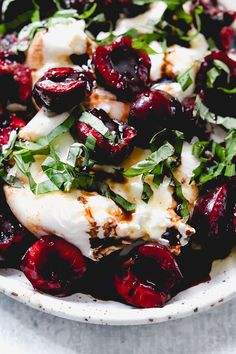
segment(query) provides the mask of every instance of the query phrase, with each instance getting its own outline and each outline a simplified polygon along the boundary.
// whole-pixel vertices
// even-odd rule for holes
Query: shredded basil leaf
[[[117,138],[118,137],[110,132],[110,131],[101,120],[94,115],[90,113],[85,111],[85,113],[84,111],[79,119],[79,121],[84,123],[88,125],[94,129],[99,133],[105,137],[107,139],[113,142],[116,142]]]
[[[63,122],[63,123],[57,127],[51,132],[47,135],[42,137],[36,141],[36,144],[40,145],[45,146],[49,145],[54,139],[60,135],[61,135],[66,132],[71,128],[75,121],[75,117],[72,115]]]
[[[204,104],[199,96],[196,97],[195,105],[193,113],[193,117],[200,118],[205,121],[212,124],[221,125],[227,129],[229,130],[232,129],[236,129],[236,118],[232,117],[223,117],[215,114],[211,112],[210,111]]]
[[[152,196],[153,195],[153,191],[151,187],[148,183],[143,180],[143,191],[141,197],[142,200],[146,203],[148,203],[149,200]]]
[[[190,74],[191,71],[193,67],[192,65],[191,67],[182,73],[177,76],[177,81],[181,86],[182,90],[185,91],[193,84],[193,80]]]
[[[228,134],[225,139],[224,143],[220,144],[213,141],[199,141],[194,143],[192,148],[192,152],[195,157],[199,158],[200,162],[198,166],[193,172],[193,180],[200,186],[220,176],[227,176],[227,177],[235,175],[235,164],[234,160],[236,156],[236,130],[232,129]]]

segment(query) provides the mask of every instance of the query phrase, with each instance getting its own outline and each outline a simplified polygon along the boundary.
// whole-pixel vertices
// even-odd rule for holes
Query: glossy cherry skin
[[[115,277],[115,282],[116,290],[125,302],[140,308],[162,307],[170,297],[170,291],[178,282],[182,280],[182,275],[174,258],[168,249],[163,245],[156,243],[149,242],[134,249],[131,255],[122,262],[120,268]]]
[[[35,100],[39,107],[44,106],[48,109],[55,112],[62,112],[72,108],[74,106],[78,106],[85,97],[91,93],[93,86],[94,79],[92,73],[88,71],[82,70],[76,70],[72,68],[66,67],[61,67],[48,70],[44,75],[44,76],[37,81],[34,87],[33,94]]]
[[[209,108],[213,112],[220,115],[225,116],[236,117],[235,108],[235,101],[236,93],[227,93],[219,89],[221,87],[231,89],[236,86],[236,63],[233,59],[228,56],[227,52],[223,51],[216,51],[205,57],[201,65],[196,81],[197,86],[197,90],[202,92],[202,96],[205,103]],[[207,88],[207,73],[214,65],[214,60],[217,60],[227,65],[229,69],[230,73],[230,82],[227,81],[227,76],[223,75],[215,81],[213,88]]]
[[[19,267],[20,262],[22,257],[26,251],[35,241],[35,237],[19,223],[12,213],[6,202],[2,183],[0,183],[0,266],[9,267]]]
[[[30,98],[32,87],[32,83],[31,72],[29,68],[24,65],[14,62],[10,61],[6,59],[4,60],[0,60],[0,105],[5,106],[8,102],[15,103],[19,103],[26,104]]]
[[[89,125],[85,123],[78,120],[77,127],[77,135],[80,142],[86,143],[87,138],[91,135],[95,138],[96,142],[94,151],[91,152],[94,159],[100,163],[109,164],[118,164],[130,153],[132,149],[134,144],[134,140],[136,136],[136,130],[132,127],[131,127],[126,123],[121,122],[111,119],[105,111],[101,109],[94,109],[89,112],[103,122],[104,124],[114,136],[114,141],[109,140]]]
[[[236,17],[236,12],[231,11],[231,12],[227,11],[221,4],[219,4],[217,0],[193,0],[193,9],[198,6],[203,7],[204,13],[200,14],[201,24],[201,32],[208,37],[213,38],[217,46],[221,49],[229,49],[225,47],[225,43],[223,38],[224,34],[225,28],[230,28],[233,22]]]
[[[23,258],[21,268],[24,273],[31,283],[32,283],[33,287],[43,292],[62,296],[71,293],[73,291],[84,274],[86,270],[86,266],[84,258],[79,249],[57,236],[45,236],[41,238],[28,250]]]
[[[229,230],[229,223],[231,223],[231,218],[232,212],[229,208],[231,203],[231,198],[235,198],[231,191],[228,183],[222,183],[211,188],[198,198],[195,205],[191,223],[197,232],[195,239],[196,243],[199,243],[203,249],[206,249],[213,258],[223,258],[228,254],[232,247],[234,241],[234,237],[232,234],[232,226]]]
[[[185,131],[185,135],[186,139],[190,140],[195,136],[196,136],[201,140],[208,140],[209,138],[209,133],[207,130],[206,122],[199,118],[194,117],[193,113],[195,105],[196,96],[190,96],[186,98],[185,98],[183,102],[182,101],[183,112],[185,116],[186,127]]]
[[[182,111],[182,107],[179,101],[170,95],[166,92],[159,90],[147,90],[137,95],[131,105],[129,116],[129,124],[134,127],[135,127],[138,133],[136,140],[137,145],[144,147],[148,146],[150,139],[158,132],[165,128],[183,130],[184,126],[182,121],[183,115]]]
[[[132,48],[132,43],[131,38],[123,37],[118,39],[108,46],[98,46],[95,51],[93,57],[93,63],[94,65],[98,83],[112,91],[119,97],[125,100],[129,100],[141,90],[142,90],[148,85],[151,62],[146,52]]]
[[[10,134],[13,130],[15,130],[23,128],[26,124],[24,120],[20,118],[15,114],[10,114],[8,118],[6,119],[3,118],[0,123],[0,147],[3,145],[7,144],[9,140]]]

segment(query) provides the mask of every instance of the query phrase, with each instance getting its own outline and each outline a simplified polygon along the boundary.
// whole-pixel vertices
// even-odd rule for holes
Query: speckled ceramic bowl
[[[170,301],[164,308],[146,309],[138,309],[112,301],[103,301],[95,299],[88,295],[78,294],[63,298],[54,297],[40,293],[32,289],[30,284],[21,272],[10,269],[4,269],[0,270],[0,291],[13,298],[29,306],[54,315],[77,321],[111,325],[132,325],[156,323],[184,317],[209,309],[222,303],[236,296],[236,248],[227,259],[214,262],[210,281],[196,286],[182,292]]]

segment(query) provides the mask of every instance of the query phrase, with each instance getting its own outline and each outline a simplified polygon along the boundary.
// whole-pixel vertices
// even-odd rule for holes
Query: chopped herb
[[[153,195],[153,191],[151,187],[148,183],[143,180],[143,190],[141,198],[145,203],[148,203],[149,200],[152,196]]]
[[[193,84],[193,80],[190,74],[191,70],[192,70],[193,66],[192,66],[185,71],[177,76],[177,81],[181,86],[182,90],[185,91]]]
[[[180,182],[175,178],[173,174],[172,175],[172,179],[174,183],[175,187],[175,193],[177,197],[177,199],[180,203],[180,213],[183,219],[187,222],[190,216],[189,203],[187,199],[185,198],[182,190],[182,186]]]
[[[113,142],[116,142],[117,136],[113,134],[110,131],[101,120],[94,115],[90,113],[85,111],[85,113],[84,111],[79,119],[79,121],[84,123],[88,125],[94,129],[99,133],[105,137],[107,139]]]
[[[139,162],[135,165],[123,171],[124,176],[129,177],[133,177],[141,175],[143,184],[142,200],[147,203],[151,197],[153,193],[151,186],[145,181],[147,175],[153,175],[153,184],[158,188],[166,175],[174,184],[176,199],[181,203],[180,208],[181,216],[186,220],[188,219],[190,214],[188,204],[188,202],[183,195],[181,183],[174,177],[174,172],[180,161],[180,155],[181,155],[184,138],[183,132],[175,131],[169,131],[165,129],[153,137],[150,142],[151,149],[152,153],[144,160]]]
[[[165,144],[161,146],[158,150],[152,153],[149,157],[144,160],[139,162],[135,165],[129,168],[124,171],[124,176],[129,177],[134,177],[140,175],[152,174],[152,172],[156,166],[160,164],[161,162],[166,160],[170,157],[174,155],[175,150],[173,146],[170,143],[166,142]]]
[[[79,17],[79,18],[83,19],[87,19],[91,17],[94,13],[96,11],[97,5],[95,2],[91,7],[83,12]]]
[[[211,112],[210,111],[204,104],[199,96],[196,97],[195,105],[193,113],[193,117],[200,118],[205,121],[212,124],[220,125],[229,130],[232,129],[236,129],[236,118],[232,117],[223,117],[215,114]]]
[[[94,136],[90,134],[89,134],[86,140],[85,145],[88,149],[88,150],[93,151],[95,150],[96,144],[96,140]]]
[[[235,175],[235,165],[234,160],[236,156],[236,130],[232,129],[227,135],[223,144],[220,144],[213,141],[199,141],[194,143],[192,150],[193,155],[199,158],[200,162],[199,166],[194,170],[194,175],[192,179],[199,185],[202,185],[220,176],[225,176],[229,177]]]
[[[214,66],[207,72],[207,87],[209,88],[213,88],[215,83],[218,78],[222,76],[222,74],[226,74],[226,79],[229,84],[230,76],[230,70],[226,64],[219,60],[213,60],[213,62]]]
[[[54,139],[60,135],[61,135],[66,132],[71,128],[75,121],[75,117],[72,115],[63,122],[63,123],[57,127],[51,132],[49,134],[38,139],[36,143],[39,145],[46,146],[51,143]]]

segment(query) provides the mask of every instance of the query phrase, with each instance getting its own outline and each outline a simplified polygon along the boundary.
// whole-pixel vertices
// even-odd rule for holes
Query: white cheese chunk
[[[162,47],[160,43],[156,41],[154,41],[150,43],[150,47],[156,52],[156,54],[152,54],[150,55],[151,63],[150,78],[152,81],[156,81],[162,78],[162,70],[164,62],[164,55]]]
[[[41,109],[34,117],[25,127],[21,129],[19,133],[19,137],[24,140],[35,141],[44,136],[48,134],[54,129],[61,124],[68,118],[70,113],[69,112],[65,112],[57,115],[52,116],[47,114],[47,112],[43,109]]]
[[[114,34],[118,35],[122,34],[131,29],[134,28],[140,33],[152,33],[155,25],[156,24],[160,21],[167,7],[166,3],[162,1],[157,1],[159,2],[155,2],[150,5],[150,9],[142,14],[132,18],[125,18],[118,20],[116,28],[114,32]]]
[[[90,247],[89,237],[96,237],[103,238],[110,237],[136,239],[140,237],[159,241],[166,245],[167,241],[161,237],[167,228],[174,227],[180,232],[180,243],[184,246],[195,231],[174,213],[176,203],[173,197],[173,190],[168,179],[165,179],[158,189],[153,185],[151,177],[148,181],[155,192],[147,204],[141,200],[142,188],[142,181],[140,176],[127,179],[127,183],[109,183],[112,189],[130,201],[138,205],[129,220],[122,211],[111,199],[103,197],[94,192],[90,193],[77,190],[68,193],[62,192],[55,192],[37,196],[30,191],[26,179],[22,176],[21,180],[25,188],[15,188],[5,185],[5,192],[8,204],[19,221],[34,234],[38,237],[55,234],[62,237],[79,248],[85,256],[95,259],[94,250]],[[73,140],[68,132],[64,138],[60,137],[56,143],[56,149],[64,151],[64,159]],[[136,149],[125,163],[126,167],[145,157],[150,153],[146,150]],[[38,183],[46,179],[40,168],[42,161],[39,157],[33,165],[32,175]],[[188,154],[188,162],[183,165],[183,170],[179,169],[179,178],[190,174],[191,157],[189,145],[184,146],[183,154]],[[186,183],[186,197],[192,200],[197,194],[196,188]],[[16,172],[17,177],[21,178],[20,173]]]
[[[116,96],[110,92],[100,87],[97,87],[88,98],[84,104],[86,108],[90,109],[97,108],[103,109],[112,118],[121,121],[127,121],[129,113],[129,109],[130,105],[129,103],[122,102],[118,100]]]
[[[152,67],[151,68],[151,79],[153,80],[162,78],[159,75],[166,75],[174,78],[188,70],[193,82],[186,91],[183,91],[179,83],[175,82],[164,81],[153,85],[153,89],[160,89],[165,91],[182,101],[187,97],[193,94],[195,87],[195,79],[199,68],[200,62],[204,57],[207,53],[208,44],[205,38],[202,34],[198,34],[191,42],[191,47],[189,48],[183,47],[179,45],[174,45],[170,46],[164,56],[162,66],[160,60],[160,56],[156,55],[151,56]],[[157,66],[157,69],[154,67]]]
[[[75,20],[69,23],[61,24],[57,24],[53,26],[49,27],[48,31],[43,35],[43,50],[45,63],[54,63],[56,62],[61,64],[68,63],[68,58],[73,54],[81,55],[87,53],[87,41],[88,37],[85,33],[85,22],[82,20],[77,21]]]

